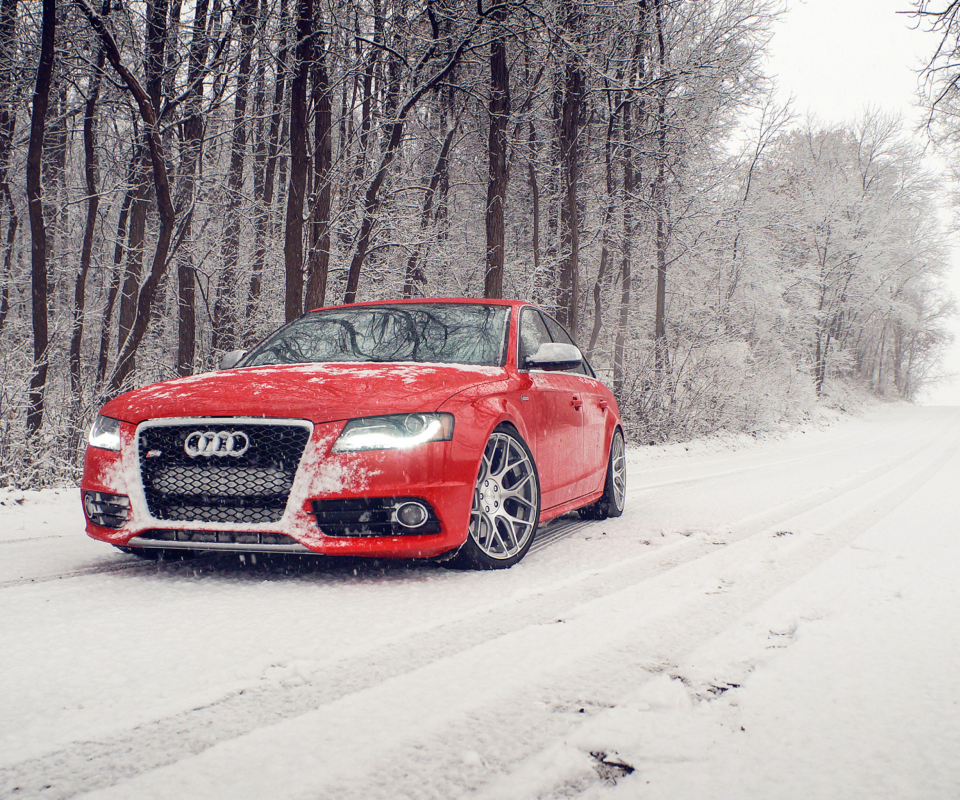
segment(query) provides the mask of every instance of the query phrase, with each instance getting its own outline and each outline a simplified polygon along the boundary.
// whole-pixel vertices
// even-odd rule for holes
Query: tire
[[[536,533],[540,510],[540,493],[539,480],[534,460],[525,442],[511,428],[502,427],[495,429],[486,445],[481,460],[471,513],[467,539],[446,566],[464,569],[500,569],[509,568],[521,560],[530,548]]]
[[[621,516],[623,512],[625,503],[626,473],[624,437],[618,428],[612,437],[603,494],[597,502],[589,506],[579,509],[580,516],[585,519],[594,519],[598,520]]]

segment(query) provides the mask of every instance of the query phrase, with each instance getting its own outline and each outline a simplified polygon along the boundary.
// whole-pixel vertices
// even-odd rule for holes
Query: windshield
[[[414,362],[449,363],[484,366],[503,366],[506,350],[506,336],[510,307],[497,305],[450,303],[377,305],[316,311],[305,315],[276,332],[245,359],[242,366],[329,362]]]

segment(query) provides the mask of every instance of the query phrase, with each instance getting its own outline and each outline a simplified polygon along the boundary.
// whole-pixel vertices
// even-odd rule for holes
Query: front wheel
[[[625,504],[626,468],[624,439],[621,431],[616,429],[612,438],[604,487],[604,492],[600,499],[595,503],[579,510],[580,516],[585,519],[603,519],[622,516]]]
[[[449,565],[453,567],[475,569],[499,569],[511,567],[522,559],[532,543],[536,532],[540,510],[540,490],[537,472],[530,452],[523,440],[510,429],[498,427],[489,439],[482,456],[472,507],[467,539]]]

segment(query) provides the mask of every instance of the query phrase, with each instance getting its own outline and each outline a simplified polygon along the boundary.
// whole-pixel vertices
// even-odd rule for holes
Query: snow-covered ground
[[[774,440],[632,449],[627,512],[617,521],[552,523],[521,565],[499,573],[461,573],[430,564],[349,563],[239,564],[236,558],[210,557],[187,563],[145,564],[84,537],[77,491],[0,494],[0,797],[193,798],[672,798],[958,798],[960,785],[960,409],[894,405]]]

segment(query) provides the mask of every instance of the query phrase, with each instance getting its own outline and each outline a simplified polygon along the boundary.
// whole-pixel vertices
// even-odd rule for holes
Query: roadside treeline
[[[797,124],[787,111],[769,106],[761,61],[779,5],[775,0],[655,0],[468,3],[457,0],[153,0],[147,4],[88,0],[0,0],[0,483],[37,484],[74,475],[85,428],[102,400],[126,387],[214,367],[225,351],[248,346],[280,323],[321,304],[401,296],[523,297],[543,305],[570,328],[618,395],[631,438],[644,441],[688,437],[719,429],[753,431],[797,416],[838,380],[855,382],[881,395],[912,398],[933,373],[947,339],[942,326],[950,305],[938,282],[945,260],[930,182],[897,124],[874,115],[837,130]]]

